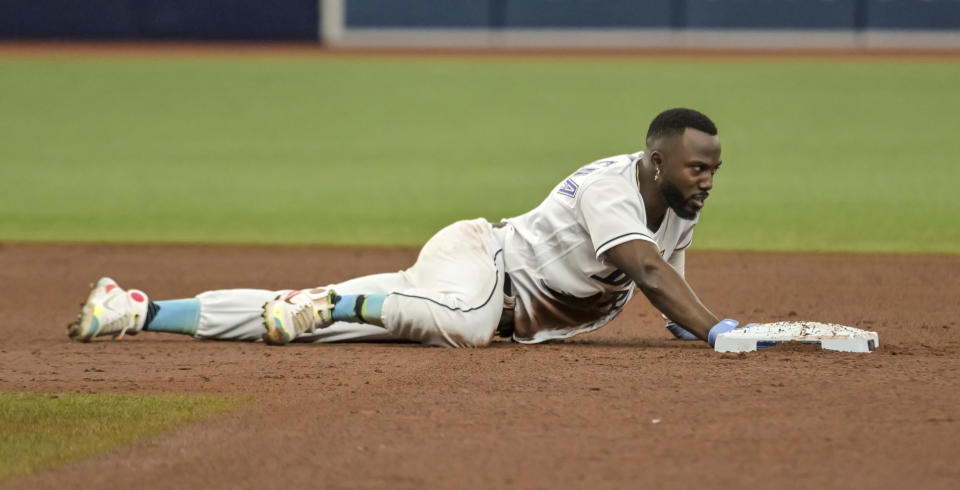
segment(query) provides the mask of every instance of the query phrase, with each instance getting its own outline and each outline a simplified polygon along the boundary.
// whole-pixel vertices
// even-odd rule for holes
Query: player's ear
[[[663,157],[662,153],[658,150],[653,150],[650,154],[650,162],[653,164],[654,168],[660,168],[663,164]]]

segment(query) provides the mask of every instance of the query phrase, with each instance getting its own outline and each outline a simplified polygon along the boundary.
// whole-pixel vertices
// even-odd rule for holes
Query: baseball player
[[[380,340],[411,340],[434,346],[463,347],[486,346],[497,335],[523,343],[538,343],[596,330],[617,316],[638,288],[668,319],[667,328],[678,338],[706,340],[712,345],[716,335],[737,327],[736,320],[721,320],[702,304],[683,278],[685,251],[692,242],[693,230],[721,165],[721,147],[714,122],[698,111],[680,108],[664,111],[649,124],[645,151],[614,156],[589,163],[562,180],[538,207],[522,215],[493,223],[480,219],[460,221],[443,228],[424,245],[414,265],[403,271],[367,276],[312,289],[283,291],[248,289],[209,291],[188,299],[151,302],[143,291],[122,289],[112,280],[104,277],[93,288],[78,320],[67,329],[70,337],[84,342],[106,334],[117,338],[142,331],[174,332],[206,339],[260,340],[270,344]]]

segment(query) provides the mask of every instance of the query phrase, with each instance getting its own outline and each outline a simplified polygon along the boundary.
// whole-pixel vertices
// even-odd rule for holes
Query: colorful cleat
[[[109,278],[104,277],[97,282],[87,299],[77,320],[68,326],[68,334],[71,339],[87,343],[95,337],[111,335],[116,339],[121,339],[127,333],[134,334],[142,328],[145,322],[149,302],[146,294],[138,290],[132,290],[126,291],[119,287],[116,282]]]
[[[262,337],[265,343],[272,345],[284,345],[294,340],[301,333],[312,333],[319,328],[325,328],[333,323],[332,312],[337,296],[332,290],[319,288],[310,290],[295,290],[281,294],[264,305],[263,320],[267,331]]]

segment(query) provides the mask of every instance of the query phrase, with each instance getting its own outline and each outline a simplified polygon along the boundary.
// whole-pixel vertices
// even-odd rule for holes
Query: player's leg
[[[413,288],[399,291],[388,296],[384,304],[383,313],[384,324],[394,335],[432,345],[456,347],[468,347],[485,346],[491,342],[502,313],[504,296],[503,290],[504,270],[502,246],[485,220],[460,221],[442,230],[425,245],[416,263],[408,272]]]
[[[360,295],[374,300],[369,302],[364,299],[364,304],[371,307],[378,296],[385,297],[387,293],[412,287],[406,272],[401,272],[370,275],[352,279],[341,283],[325,286],[324,290],[332,290],[346,298],[354,297],[354,302]],[[337,321],[325,328],[316,330],[312,333],[301,334],[296,337],[295,342],[335,342],[358,341],[380,341],[401,340],[376,323],[368,323],[355,320],[351,321]],[[345,303],[340,305],[340,311],[348,311],[355,314],[356,305],[348,309]],[[263,327],[263,318],[260,317],[261,327]],[[342,315],[350,319],[353,315]],[[261,307],[260,314],[264,313]],[[370,314],[375,315],[371,310]]]
[[[101,278],[94,287],[82,309],[77,321],[68,326],[68,335],[74,340],[89,341],[96,337],[111,336],[118,339],[127,334],[132,335],[142,331],[157,331],[203,337],[205,332],[212,329],[221,338],[235,340],[254,340],[252,318],[258,319],[263,303],[277,295],[277,291],[255,290],[229,290],[204,293],[193,298],[151,302],[143,291],[135,290],[126,291],[110,278]]]
[[[202,293],[196,298],[200,306],[199,321],[194,335],[199,338],[222,340],[260,340],[267,332],[264,322],[264,305],[290,291],[250,290],[222,290]],[[325,342],[391,340],[392,336],[382,328],[375,325],[352,322],[336,322],[328,328],[313,334],[301,334],[294,340],[298,342]],[[368,275],[336,284],[325,287],[349,294],[364,291],[374,294],[387,292],[408,287],[409,283],[402,272]],[[153,329],[148,325],[147,330]]]
[[[455,223],[437,233],[422,249],[416,264],[405,272],[368,276],[328,287],[337,292],[341,301],[331,311],[333,323],[327,321],[327,328],[304,334],[290,333],[286,340],[321,342],[403,339],[418,341],[429,345],[470,346],[484,345],[491,340],[502,310],[503,259],[498,241],[485,219]],[[257,340],[270,330],[264,326],[264,304],[286,291],[243,289],[212,291],[199,294],[197,298],[149,303],[141,291],[124,291],[106,278],[105,286],[98,285],[84,309],[81,323],[106,325],[111,328],[71,330],[71,337],[82,340],[109,334],[114,335],[149,330],[193,335],[200,338],[224,340]],[[100,322],[87,322],[89,318],[101,318]]]
[[[339,329],[356,324],[379,326],[392,338],[418,341],[424,344],[459,347],[487,345],[492,338],[503,308],[503,257],[498,238],[485,220],[460,221],[445,228],[432,237],[423,248],[414,266],[399,274],[409,283],[386,294],[368,290],[359,285],[348,293],[341,289],[319,289],[295,292],[278,298],[268,304],[263,313],[269,334],[263,338],[271,343],[282,344],[294,338],[321,342],[341,340],[338,336]]]
[[[68,327],[68,334],[75,340],[88,341],[96,337],[109,335],[117,338],[142,331],[162,332],[189,335],[199,338],[221,340],[260,340],[266,330],[263,324],[263,305],[285,291],[253,289],[237,289],[208,291],[191,298],[150,302],[145,293],[138,290],[125,291],[110,278],[102,278],[94,287],[77,321]],[[377,292],[385,292],[409,287],[409,283],[401,272],[366,276],[330,286],[349,292],[357,290]],[[378,340],[391,338],[382,328],[361,324],[336,325],[323,335],[326,341],[351,340]]]

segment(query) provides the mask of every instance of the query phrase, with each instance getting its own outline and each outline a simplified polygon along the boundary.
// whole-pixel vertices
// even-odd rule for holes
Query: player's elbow
[[[668,266],[661,258],[657,257],[656,258],[646,259],[641,262],[638,267],[639,273],[634,279],[638,288],[649,298],[662,294],[664,283],[665,271],[663,267]]]
[[[649,298],[661,295],[668,282],[668,275],[673,269],[661,256],[655,245],[648,242],[632,241],[617,246],[608,251],[607,258],[620,269],[628,273],[638,288]]]

